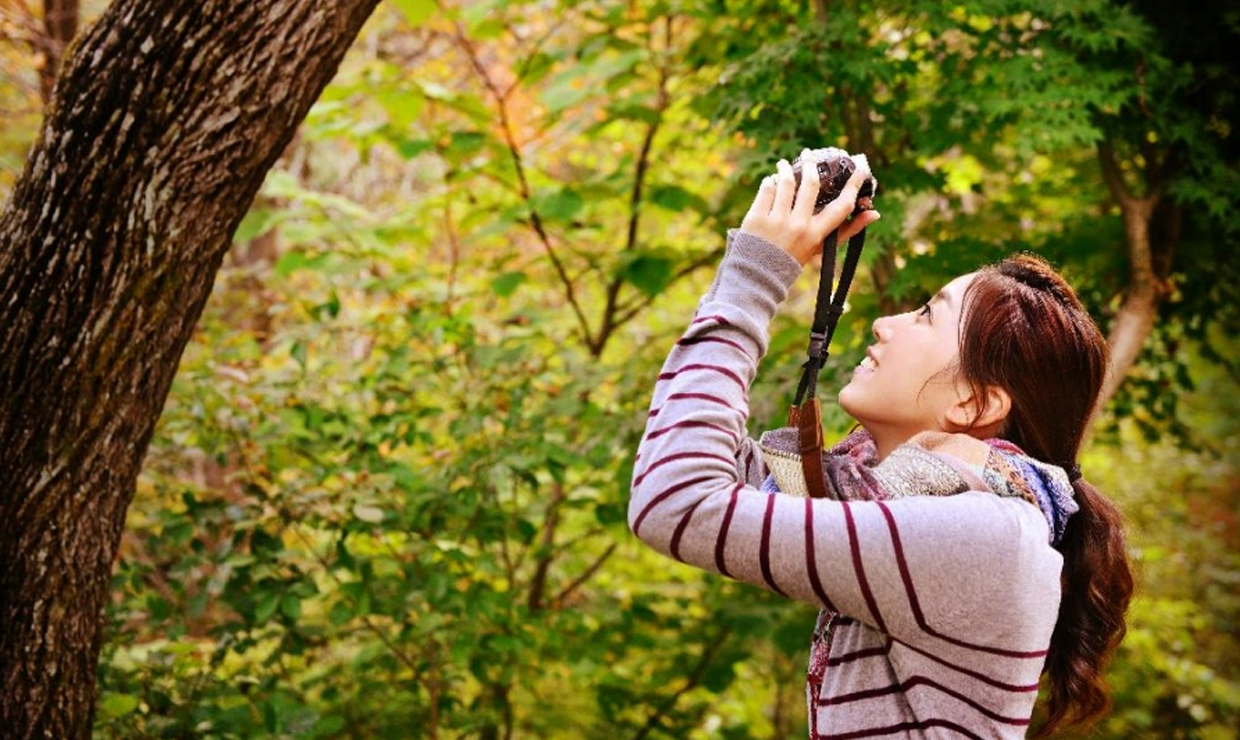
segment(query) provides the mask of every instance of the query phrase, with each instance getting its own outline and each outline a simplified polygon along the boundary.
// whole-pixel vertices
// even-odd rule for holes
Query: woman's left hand
[[[764,178],[750,208],[741,225],[741,230],[762,238],[784,250],[803,266],[820,253],[825,236],[839,228],[839,240],[844,241],[881,217],[877,210],[862,211],[851,218],[860,187],[871,174],[865,155],[852,156],[856,168],[839,196],[815,214],[813,210],[820,184],[817,177],[803,177],[798,189],[790,162],[781,159],[777,164],[777,174]],[[810,155],[807,149],[801,155],[806,171],[816,171],[809,161]]]

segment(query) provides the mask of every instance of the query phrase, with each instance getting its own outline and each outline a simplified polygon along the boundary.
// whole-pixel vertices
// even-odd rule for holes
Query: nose
[[[877,340],[884,341],[888,338],[890,331],[890,324],[893,317],[885,316],[876,319],[873,323],[872,328],[872,332]]]

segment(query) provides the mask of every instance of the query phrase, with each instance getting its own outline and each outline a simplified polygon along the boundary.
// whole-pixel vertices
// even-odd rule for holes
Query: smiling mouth
[[[864,369],[871,370],[876,368],[876,363],[872,357],[867,354],[857,366],[857,369]]]

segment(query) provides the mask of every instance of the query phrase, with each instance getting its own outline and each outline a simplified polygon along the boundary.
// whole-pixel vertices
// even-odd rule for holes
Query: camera
[[[810,155],[816,160],[820,187],[815,203],[814,211],[818,212],[827,204],[839,196],[856,167],[849,154],[845,150],[833,147],[811,150]],[[861,185],[853,214],[873,209],[872,201],[877,189],[877,180],[872,176]],[[792,163],[793,172],[797,185],[800,185],[803,164],[799,156]]]

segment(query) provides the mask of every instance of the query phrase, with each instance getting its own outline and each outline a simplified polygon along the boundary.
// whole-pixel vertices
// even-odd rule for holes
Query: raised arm
[[[655,387],[647,429],[638,454],[629,513],[630,527],[644,542],[673,558],[836,611],[888,633],[913,641],[943,631],[935,625],[954,623],[997,598],[1008,598],[1012,582],[1021,582],[1045,558],[1045,524],[1037,510],[1023,502],[980,493],[941,499],[912,498],[886,502],[841,502],[765,494],[737,473],[736,456],[747,435],[748,389],[767,346],[767,326],[801,267],[783,251],[751,234],[731,232],[728,252],[714,286],[664,365]],[[1045,589],[1034,589],[1041,599],[1051,594]]]

